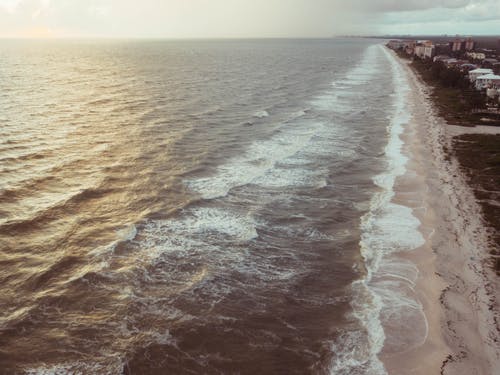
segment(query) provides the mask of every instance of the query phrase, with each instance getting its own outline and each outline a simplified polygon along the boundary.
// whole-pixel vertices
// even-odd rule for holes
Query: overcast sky
[[[0,0],[0,37],[69,37],[164,37],[168,38],[269,37],[324,37],[349,34],[500,34],[500,0]]]

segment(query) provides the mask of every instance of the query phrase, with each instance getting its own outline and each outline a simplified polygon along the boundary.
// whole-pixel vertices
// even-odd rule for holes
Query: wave
[[[96,187],[91,187],[72,192],[68,192],[65,194],[57,194],[58,198],[55,202],[51,202],[49,206],[42,207],[36,211],[29,214],[23,218],[17,217],[13,219],[7,219],[0,223],[0,233],[11,234],[17,233],[17,234],[32,230],[35,228],[42,228],[48,222],[58,218],[63,210],[75,209],[74,205],[82,204],[84,202],[102,197],[110,193],[115,190],[108,188],[104,188],[105,184],[102,182]]]
[[[417,314],[416,319],[412,319],[414,329],[417,320],[422,318],[422,307],[411,291],[418,272],[410,263],[389,261],[390,255],[397,252],[414,250],[425,242],[418,229],[420,222],[413,216],[412,209],[392,202],[395,193],[393,189],[396,179],[405,173],[407,160],[402,151],[403,142],[400,138],[409,119],[406,97],[408,86],[400,66],[384,51],[391,68],[395,89],[393,114],[388,129],[389,140],[385,149],[386,171],[374,177],[373,181],[381,190],[373,196],[368,213],[362,218],[361,227],[362,232],[360,244],[361,252],[365,262],[366,274],[365,278],[353,283],[352,290],[354,296],[352,304],[353,315],[360,323],[363,329],[344,333],[342,339],[347,343],[347,350],[342,350],[340,355],[335,356],[337,360],[332,366],[332,373],[340,374],[364,373],[385,375],[386,371],[378,356],[384,346],[386,335],[384,328],[387,319],[401,321],[401,315]],[[367,341],[358,337],[367,334]]]
[[[269,113],[265,110],[261,110],[263,111],[259,111],[255,113],[254,113],[253,117],[260,118],[264,118],[269,117]]]
[[[358,98],[360,94],[354,90],[355,88],[362,89],[366,93],[364,87],[370,80],[374,78],[381,68],[378,58],[380,52],[377,46],[373,45],[366,49],[359,63],[346,73],[344,77],[331,83],[332,88],[316,98],[313,103],[317,109],[328,111],[333,111],[339,114],[351,113],[353,105],[349,100]]]
[[[83,374],[87,373],[96,374],[123,374],[126,364],[118,358],[112,363],[101,364],[90,361],[82,361],[68,362],[52,366],[46,365],[27,369],[23,372],[27,375],[48,375],[71,374]]]
[[[215,244],[229,239],[233,242],[247,242],[257,237],[256,224],[254,220],[250,215],[216,208],[204,207],[197,207],[182,212],[180,217],[166,220],[152,220],[147,222],[141,232],[141,245],[147,248],[156,250],[148,253],[155,258],[163,253],[182,253],[188,256],[191,251],[200,251],[200,244],[205,244],[209,248]]]
[[[291,125],[283,129],[284,133],[279,133],[267,140],[255,142],[249,148],[243,155],[234,159],[218,168],[214,176],[187,181],[188,187],[197,192],[205,199],[212,199],[226,196],[232,189],[255,182],[258,178],[263,176],[274,168],[276,164],[292,156],[305,147],[314,135],[323,125],[319,123],[312,123],[307,127]]]

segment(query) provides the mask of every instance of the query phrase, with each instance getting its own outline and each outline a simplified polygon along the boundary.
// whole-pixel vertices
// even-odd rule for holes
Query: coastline
[[[427,323],[427,333],[423,340],[408,347],[395,347],[385,346],[380,357],[390,374],[493,374],[500,364],[498,302],[499,298],[498,278],[488,264],[492,243],[488,239],[488,230],[485,226],[479,205],[456,159],[450,157],[445,150],[452,149],[453,137],[461,132],[491,132],[491,128],[466,128],[448,125],[438,114],[429,96],[430,89],[416,74],[408,64],[391,51],[393,57],[404,69],[410,88],[408,95],[410,121],[401,137],[404,143],[403,152],[409,158],[405,175],[396,180],[394,202],[411,208],[421,224],[419,229],[426,242],[414,251],[397,254],[402,260],[410,261],[417,266],[419,272],[414,288],[415,295],[422,306]]]

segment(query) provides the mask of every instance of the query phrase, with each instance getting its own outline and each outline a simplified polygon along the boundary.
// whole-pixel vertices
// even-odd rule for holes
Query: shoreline
[[[498,317],[499,284],[496,275],[488,265],[489,253],[488,231],[484,224],[479,205],[456,159],[447,155],[445,149],[451,149],[453,137],[458,132],[486,132],[491,130],[471,128],[455,129],[439,116],[429,96],[430,89],[416,74],[408,64],[393,53],[393,58],[402,66],[410,87],[407,98],[410,109],[410,121],[401,137],[404,143],[403,151],[408,160],[406,174],[396,180],[394,202],[411,208],[421,224],[419,229],[425,240],[425,244],[411,252],[396,254],[403,260],[409,260],[417,266],[419,272],[414,292],[423,309],[427,323],[427,334],[423,341],[409,348],[396,349],[385,346],[380,357],[390,374],[441,374],[445,375],[492,374],[500,364]]]

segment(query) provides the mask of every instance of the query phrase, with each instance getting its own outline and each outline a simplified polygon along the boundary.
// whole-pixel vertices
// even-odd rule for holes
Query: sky
[[[328,37],[340,35],[419,34],[466,34],[470,35],[489,34],[500,34],[500,0],[0,0],[0,37],[127,37],[150,38],[249,38],[272,37]]]

